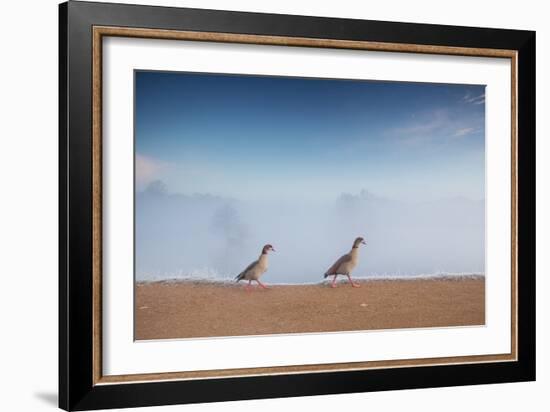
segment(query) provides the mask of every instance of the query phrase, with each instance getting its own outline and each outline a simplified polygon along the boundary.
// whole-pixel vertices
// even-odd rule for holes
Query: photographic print
[[[149,71],[136,71],[135,75],[135,339],[140,340],[482,325],[485,321],[485,85],[444,84]]]

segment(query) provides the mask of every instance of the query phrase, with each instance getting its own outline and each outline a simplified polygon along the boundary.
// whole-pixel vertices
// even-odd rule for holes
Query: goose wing
[[[351,260],[351,258],[350,254],[346,254],[342,256],[326,271],[325,276],[326,277],[330,275],[334,275],[338,274],[338,270],[342,264],[346,262]]]
[[[236,276],[235,280],[239,281],[240,280],[244,279],[246,275],[246,273],[253,269],[258,263],[258,260],[256,260],[249,264],[246,269],[244,269],[241,273]]]

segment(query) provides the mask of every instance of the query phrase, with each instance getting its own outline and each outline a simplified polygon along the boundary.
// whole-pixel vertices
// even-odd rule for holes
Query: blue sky
[[[186,194],[205,193],[247,200],[299,199],[309,201],[336,199],[341,193],[359,193],[363,188],[380,196],[400,200],[431,200],[457,197],[484,200],[485,87],[481,85],[461,85],[227,75],[136,71],[135,82],[136,101],[135,124],[136,180],[138,192],[155,180],[163,180],[169,192]]]

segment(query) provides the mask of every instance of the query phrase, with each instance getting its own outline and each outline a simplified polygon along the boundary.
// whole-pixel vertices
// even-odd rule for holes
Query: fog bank
[[[330,202],[321,203],[283,199],[277,202],[253,202],[202,194],[189,195],[168,193],[158,181],[145,191],[136,194],[136,280],[140,281],[179,278],[209,278],[220,279],[233,277],[259,256],[262,246],[270,242],[278,252],[271,255],[269,270],[264,276],[267,283],[298,283],[319,281],[328,267],[341,255],[348,252],[355,237],[363,236],[367,243],[360,252],[360,261],[354,276],[412,276],[442,273],[484,273],[484,201],[457,198],[426,202],[404,202],[379,197],[365,190],[355,194],[342,194]]]

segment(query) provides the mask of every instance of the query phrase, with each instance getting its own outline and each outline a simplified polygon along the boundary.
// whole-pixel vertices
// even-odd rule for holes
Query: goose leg
[[[258,283],[260,287],[264,289],[268,289],[265,285],[258,280],[255,281]]]
[[[338,275],[334,275],[334,277],[331,283],[331,287],[334,288],[336,288],[336,284],[335,283]]]
[[[248,293],[250,291],[251,281],[250,279],[248,282],[249,283],[245,285],[245,289]]]
[[[348,274],[345,275],[348,277],[348,278],[353,288],[354,287],[359,287],[361,286],[357,283],[356,283],[352,280],[350,275]]]

